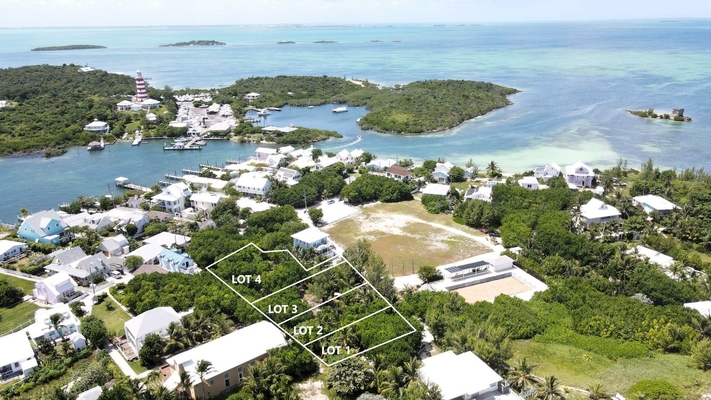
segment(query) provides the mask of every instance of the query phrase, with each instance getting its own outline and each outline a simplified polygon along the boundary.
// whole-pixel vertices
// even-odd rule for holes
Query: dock
[[[195,144],[201,139],[196,137],[185,143],[174,143],[171,145],[166,146],[166,145],[163,146],[163,150],[176,150],[180,151],[187,150],[201,150],[203,146]]]
[[[182,180],[182,177],[180,176],[169,174],[165,174],[165,177],[166,179],[179,180],[177,181]]]
[[[123,177],[119,177],[115,179],[115,186],[127,189],[140,191],[145,192],[150,192],[151,190],[150,188],[130,183],[128,179],[128,178]]]
[[[201,168],[213,170],[222,170],[223,168],[218,166],[214,166],[209,164],[199,164],[200,169]],[[194,173],[197,175],[200,173],[198,172],[199,173]]]
[[[188,169],[182,169],[182,171],[184,174],[195,175],[199,175],[201,171],[194,170]]]

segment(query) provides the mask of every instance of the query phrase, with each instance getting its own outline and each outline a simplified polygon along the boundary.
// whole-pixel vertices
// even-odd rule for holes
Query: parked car
[[[335,202],[335,200],[331,199],[327,201],[327,204],[334,204]]]
[[[500,233],[497,231],[493,231],[489,232],[489,234],[491,237],[500,237]]]

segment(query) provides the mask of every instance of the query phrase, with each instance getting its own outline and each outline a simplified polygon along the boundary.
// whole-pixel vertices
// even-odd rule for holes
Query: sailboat
[[[308,107],[306,108],[311,109],[315,108],[314,107],[313,105],[310,105],[310,98],[309,100]]]

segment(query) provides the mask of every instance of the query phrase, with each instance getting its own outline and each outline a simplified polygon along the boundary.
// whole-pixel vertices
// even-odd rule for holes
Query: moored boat
[[[345,106],[343,106],[332,109],[333,114],[334,113],[341,113],[349,111],[347,110],[349,109]]]

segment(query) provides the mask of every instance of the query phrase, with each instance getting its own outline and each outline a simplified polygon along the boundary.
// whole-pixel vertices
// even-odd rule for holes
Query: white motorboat
[[[343,106],[332,109],[333,114],[334,113],[341,113],[349,111],[347,110],[349,109],[345,106]]]

